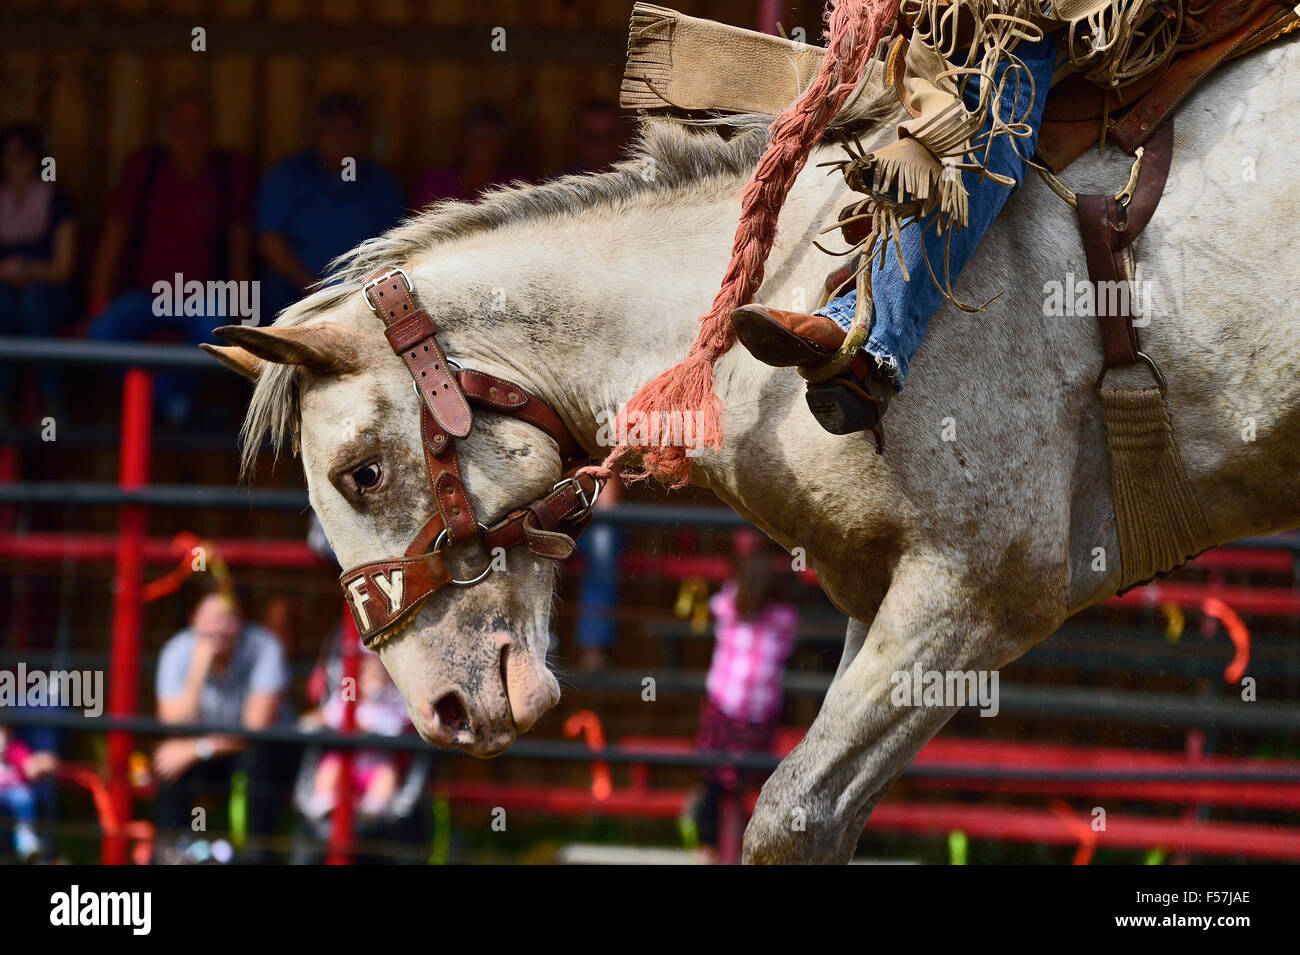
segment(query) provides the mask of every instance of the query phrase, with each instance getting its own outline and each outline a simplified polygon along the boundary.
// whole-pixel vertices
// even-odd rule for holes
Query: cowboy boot
[[[836,353],[846,336],[844,330],[831,319],[823,316],[792,312],[752,304],[733,311],[731,320],[740,341],[753,356],[763,363],[777,367],[811,368],[824,362]],[[882,416],[894,391],[893,387],[870,357],[860,352],[846,370],[825,381],[808,384],[806,398],[810,410],[825,431],[840,435],[869,430],[876,436],[877,451],[883,451]]]

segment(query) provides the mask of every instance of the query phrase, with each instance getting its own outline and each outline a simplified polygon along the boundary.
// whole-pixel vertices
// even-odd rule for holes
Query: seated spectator
[[[246,282],[252,279],[250,226],[255,177],[251,163],[239,155],[212,147],[210,110],[205,99],[191,93],[173,102],[167,113],[163,145],[143,149],[128,159],[113,196],[91,277],[89,338],[99,341],[140,341],[159,337],[190,343],[213,341],[212,328],[244,319],[222,295],[221,314],[208,314],[217,297],[203,295],[203,307],[182,309],[199,313],[176,316],[174,306],[163,310],[158,299],[166,294],[169,305],[184,296],[187,283]],[[185,375],[159,373],[155,377],[156,402],[173,424],[186,421],[192,400]],[[160,282],[167,288],[165,292],[154,291]],[[240,296],[251,303],[251,290]]]
[[[169,725],[204,724],[228,729],[261,730],[281,721],[289,674],[281,645],[269,630],[243,621],[238,604],[230,595],[212,591],[204,594],[194,608],[190,627],[173,636],[163,647],[158,661],[156,691],[158,720]],[[185,735],[164,739],[154,750],[153,765],[158,782],[158,824],[161,830],[190,832],[194,807],[203,791],[229,791],[231,776],[239,768],[248,774],[248,828],[251,835],[264,836],[273,832],[275,800],[263,791],[276,774],[268,763],[266,747],[248,745],[238,736],[217,733],[200,736]]]
[[[573,162],[564,170],[565,175],[604,170],[620,159],[625,139],[625,133],[617,107],[611,102],[601,99],[595,99],[587,102],[579,112],[575,120],[573,142]]]
[[[735,574],[710,601],[710,609],[716,621],[715,642],[696,741],[697,749],[743,755],[771,750],[782,710],[785,665],[795,645],[799,613],[783,592],[782,583],[775,568],[779,552],[753,531],[740,531],[735,537]],[[718,802],[723,793],[738,795],[741,787],[759,787],[768,774],[766,770],[739,770],[721,765],[706,771],[704,792],[696,803],[694,815],[700,842],[709,847],[717,846]]]
[[[258,199],[257,246],[265,267],[262,288],[264,305],[272,316],[296,300],[326,275],[329,262],[367,238],[372,238],[396,224],[403,212],[403,193],[395,177],[365,155],[366,124],[360,101],[344,93],[328,94],[319,105],[314,148],[286,158],[269,170]]]
[[[406,706],[377,654],[363,649],[359,663],[355,711],[356,728],[361,732],[384,736],[400,736],[410,725]],[[399,753],[388,750],[363,750],[356,751],[352,767],[352,784],[357,795],[359,812],[364,816],[381,816],[398,790],[400,779]],[[325,752],[318,765],[306,811],[312,819],[321,819],[334,808],[338,782],[343,766],[343,755],[339,750]],[[340,688],[336,683],[317,714],[309,714],[299,723],[304,729],[321,725],[337,731],[342,728],[344,698]]]
[[[70,325],[76,318],[76,223],[73,206],[61,188],[42,177],[42,161],[46,154],[41,133],[34,125],[13,125],[0,132],[0,335],[53,337]],[[57,397],[58,375],[54,368],[40,368],[37,375],[43,404],[49,406]],[[0,366],[0,403],[9,404],[16,380],[11,365]],[[10,407],[19,408],[16,399]]]
[[[57,766],[57,760],[51,753],[35,752],[10,735],[10,728],[0,723],[0,809],[7,811],[14,818],[14,847],[16,855],[23,861],[35,861],[42,854],[42,845],[35,829],[37,820],[36,798],[31,784],[42,776],[53,772]]]
[[[509,126],[504,113],[493,104],[479,104],[466,113],[457,147],[458,155],[455,167],[435,167],[422,174],[412,192],[412,208],[419,210],[438,200],[473,200],[490,187],[528,178],[523,171],[511,167],[507,162],[507,152],[510,141]]]

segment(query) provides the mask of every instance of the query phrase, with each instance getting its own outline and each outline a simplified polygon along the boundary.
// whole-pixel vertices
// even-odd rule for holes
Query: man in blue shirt
[[[302,296],[305,291],[324,276],[330,260],[395,225],[404,211],[402,190],[396,179],[377,163],[365,157],[365,120],[360,103],[349,95],[338,93],[326,96],[319,105],[315,147],[287,157],[271,169],[264,181],[258,199],[257,247],[265,266],[262,288],[262,310],[272,316]]]

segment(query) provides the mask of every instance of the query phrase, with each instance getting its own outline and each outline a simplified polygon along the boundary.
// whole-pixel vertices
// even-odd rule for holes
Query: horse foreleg
[[[916,561],[909,567],[900,567],[861,648],[841,670],[807,735],[774,772],[763,788],[744,840],[744,861],[751,863],[807,863],[848,861],[871,810],[922,747],[955,712],[956,706],[894,704],[895,674],[912,674],[916,662],[925,670],[966,671],[996,665],[1017,655],[1013,647],[1026,645],[1037,628],[1027,622],[1021,634],[1000,633],[992,621],[1009,619],[996,608],[982,607],[979,619],[973,619],[968,589],[959,585],[959,575],[929,562]]]
[[[850,618],[846,630],[846,634],[841,659],[831,683],[832,688],[838,682],[857,656],[865,642],[870,629],[870,622]]]

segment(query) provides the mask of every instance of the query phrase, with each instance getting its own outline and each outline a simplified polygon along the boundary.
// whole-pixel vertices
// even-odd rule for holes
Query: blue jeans
[[[71,286],[36,282],[21,286],[0,283],[0,336],[54,337],[76,316],[76,293]],[[59,387],[59,375],[56,365],[38,364],[35,371],[42,399],[49,401],[57,398]],[[8,399],[14,387],[14,365],[0,363],[0,398]],[[11,407],[19,407],[16,401]]]
[[[623,536],[621,529],[610,524],[598,523],[578,539],[578,551],[586,557],[588,562],[580,584],[579,598],[580,614],[576,628],[579,645],[584,649],[607,651],[612,649],[617,636],[618,622],[612,617],[618,605],[620,579],[618,562]]]
[[[931,225],[933,215],[925,220],[908,220],[901,231],[901,247],[910,280],[905,282],[894,243],[883,239],[876,246],[875,258],[882,242],[887,244],[883,265],[878,260],[872,267],[873,316],[866,348],[901,391],[912,357],[927,333],[929,317],[945,302],[926,265],[927,258],[936,275],[942,280],[946,235],[939,235]],[[1056,57],[1056,38],[1050,34],[1037,43],[1020,43],[1014,51],[1035,78],[1035,100],[1025,121],[1033,128],[1032,136],[1018,140],[999,135],[988,156],[987,169],[1022,183],[1027,168],[1020,156],[1033,156]],[[962,171],[963,181],[969,195],[967,228],[952,231],[949,252],[950,277],[954,283],[1013,190],[973,171]],[[850,290],[814,313],[831,318],[847,330],[851,324],[857,304],[856,288]],[[1011,122],[1014,81],[1009,79],[1007,92],[998,106],[1004,122]],[[968,109],[977,108],[980,78],[973,78],[962,95]],[[997,74],[1000,80],[1008,65],[1004,60]],[[992,124],[991,116],[984,126],[986,133]]]
[[[152,295],[140,290],[127,291],[109,304],[94,320],[88,332],[88,339],[101,342],[146,341],[156,336],[195,345],[202,342],[218,343],[211,331],[219,322],[206,316],[158,316],[154,312]],[[183,419],[190,411],[191,395],[189,380],[182,373],[158,371],[153,375],[155,407],[161,409],[174,421]]]

